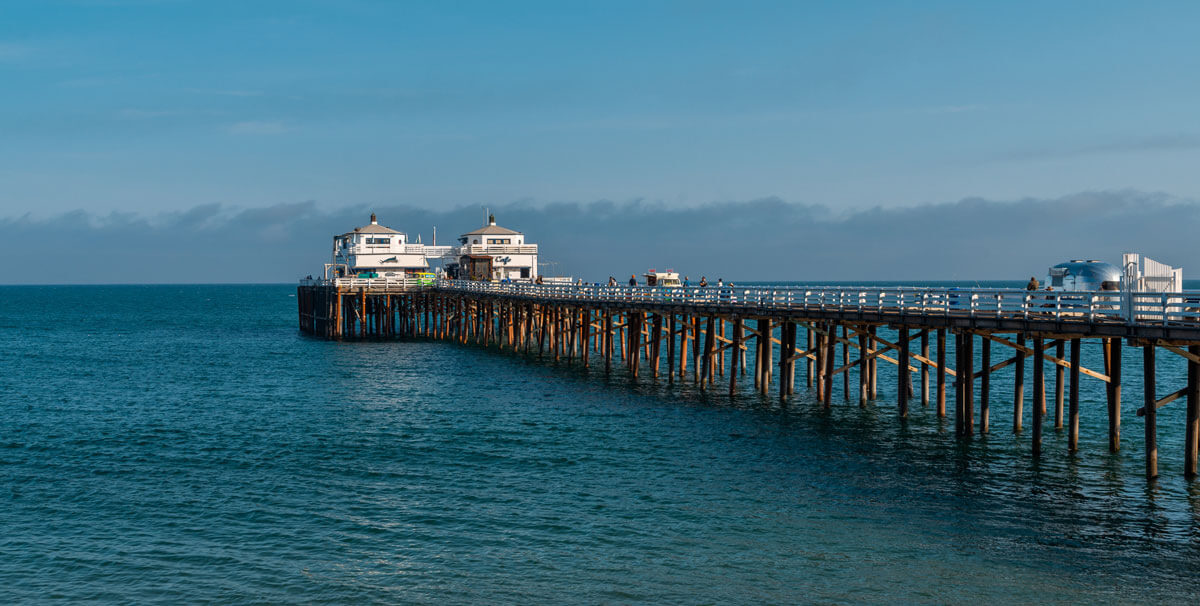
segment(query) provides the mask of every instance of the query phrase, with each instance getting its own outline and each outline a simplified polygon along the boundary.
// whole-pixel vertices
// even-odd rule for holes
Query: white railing
[[[406,277],[387,277],[369,278],[347,277],[328,279],[315,278],[300,280],[301,284],[307,286],[333,286],[350,289],[384,290],[395,291],[432,287],[438,283],[433,277]]]
[[[533,255],[538,254],[538,245],[494,245],[473,244],[469,245],[464,245],[458,248],[458,255],[473,254],[510,254]]]
[[[348,246],[338,250],[344,254],[350,255],[387,254],[398,255],[402,254],[407,255],[432,255],[431,247],[420,244],[394,245],[389,244],[381,245],[360,244]],[[450,248],[448,247],[436,247],[439,248]]]
[[[469,292],[510,295],[554,300],[705,305],[756,310],[775,310],[867,312],[900,316],[905,315],[1009,318],[1172,326],[1200,326],[1200,291],[1169,293],[1133,293],[1117,291],[1078,292],[1030,291],[1015,289],[979,289],[888,287],[732,287],[682,288],[530,284],[443,280],[438,282],[439,288]]]

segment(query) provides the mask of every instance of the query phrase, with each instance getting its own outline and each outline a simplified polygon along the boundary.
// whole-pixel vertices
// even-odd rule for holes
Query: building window
[[[390,244],[390,238],[367,238],[366,243],[369,245],[386,245]]]
[[[520,277],[526,279],[530,277],[530,268],[526,267],[522,267],[524,268],[520,268]]]
[[[498,245],[511,244],[511,238],[490,238],[487,240],[488,244],[494,244]]]

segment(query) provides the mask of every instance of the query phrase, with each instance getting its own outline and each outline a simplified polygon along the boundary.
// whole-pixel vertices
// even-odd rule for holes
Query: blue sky
[[[573,2],[164,1],[9,0],[0,7],[0,216],[46,216],[73,210],[151,214],[216,203],[240,209],[304,201],[329,209],[362,204],[408,205],[433,209],[480,204],[645,199],[673,207],[768,197],[844,210],[944,202],[975,196],[1000,200],[1130,188],[1190,198],[1200,196],[1196,166],[1200,156],[1200,44],[1194,36],[1200,5],[1193,2]]]

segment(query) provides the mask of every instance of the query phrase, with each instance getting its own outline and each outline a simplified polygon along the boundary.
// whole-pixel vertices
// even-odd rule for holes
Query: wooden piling
[[[826,350],[823,357],[824,381],[823,404],[825,408],[831,408],[833,385],[833,375],[835,363],[836,331],[836,325],[832,322],[827,322],[825,328],[825,344]]]
[[[1018,433],[1022,432],[1024,389],[1025,363],[1024,365],[1025,355],[1024,350],[1018,349],[1015,355],[1014,388],[1013,421],[1013,432]],[[1025,339],[1024,334],[1018,333],[1015,340],[1018,345],[1023,346]]]
[[[666,373],[669,384],[673,384],[675,375],[675,365],[674,365],[676,350],[676,340],[677,336],[675,315],[673,312],[667,314],[667,352]]]
[[[791,353],[787,351],[786,345],[789,341],[790,337],[790,331],[793,326],[792,322],[785,321],[780,324],[780,354],[778,363],[779,381],[778,390],[781,404],[786,403],[788,391],[787,380],[787,371],[789,360]]]
[[[865,328],[860,327],[858,336],[859,348],[858,368],[859,382],[859,404],[860,408],[866,408],[868,399],[868,363],[867,358],[870,347],[868,338]]]
[[[1080,338],[1071,338],[1070,343],[1070,381],[1068,433],[1068,452],[1073,453],[1078,450],[1079,426],[1079,391],[1080,369],[1081,342]]]
[[[613,333],[612,310],[605,310],[604,317],[604,337],[603,341],[605,368],[605,372],[610,372],[612,363],[613,353]]]
[[[715,343],[715,324],[713,316],[709,316],[706,321],[705,328],[705,338],[702,370],[700,382],[701,390],[712,384],[713,359],[713,355]]]
[[[736,393],[738,372],[737,371],[739,357],[741,355],[741,349],[743,337],[743,327],[741,317],[733,317],[731,356],[731,370],[729,373],[729,394],[732,399]]]
[[[961,368],[956,370],[959,376],[964,378],[964,435],[971,438],[974,433],[974,349],[975,334],[970,332],[964,332],[964,361]]]
[[[850,355],[849,353],[850,345],[848,328],[844,324],[841,328],[842,340],[842,360],[841,367],[849,367]],[[849,369],[843,372],[843,394],[846,401],[850,401],[850,376]]]
[[[809,357],[804,358],[807,388],[811,390],[814,386],[814,359]],[[806,351],[814,349],[814,332],[810,325],[806,328],[805,349]]]
[[[1063,428],[1064,398],[1064,386],[1065,368],[1061,365],[1055,364],[1055,397],[1054,428],[1060,432]],[[1060,360],[1064,358],[1065,350],[1065,343],[1060,340],[1056,347],[1056,357]]]
[[[1184,476],[1189,479],[1193,479],[1197,476],[1198,453],[1200,449],[1200,364],[1196,361],[1200,356],[1200,345],[1190,345],[1187,349],[1194,357],[1187,359],[1187,392],[1185,421]]]
[[[908,368],[909,360],[909,332],[908,328],[903,326],[897,329],[899,338],[899,359],[898,370],[897,391],[898,413],[901,418],[906,418],[908,415],[908,399],[909,397],[908,382],[911,378]]]
[[[920,367],[921,397],[921,402],[923,407],[928,407],[930,400],[929,381],[930,377],[928,364],[922,363]],[[926,360],[930,359],[930,348],[929,344],[928,331],[926,330],[921,332],[921,355]]]
[[[761,321],[762,332],[760,336],[763,346],[764,361],[761,367],[763,374],[761,392],[764,396],[768,394],[773,375],[773,352],[774,350],[772,341],[773,325],[771,318],[765,318]]]
[[[790,327],[789,332],[789,336],[787,344],[788,352],[786,357],[788,361],[786,376],[787,382],[787,394],[791,395],[795,393],[796,356],[796,350],[799,328],[797,324],[793,322],[787,322]]]
[[[1156,385],[1156,362],[1155,357],[1156,345],[1151,344],[1143,346],[1143,373],[1144,395],[1144,437],[1146,476],[1149,480],[1158,477],[1156,415],[1157,406]]]
[[[878,357],[876,356],[870,359],[868,363],[870,371],[869,374],[869,399],[873,401],[878,399],[878,392],[877,388],[878,382]],[[869,337],[872,343],[872,348],[874,349],[876,342],[878,326],[871,325],[869,329]]]
[[[1045,385],[1044,380],[1044,343],[1040,334],[1033,337],[1033,386],[1034,390],[1032,452],[1034,457],[1040,456],[1044,412],[1038,402],[1044,398]]]
[[[1120,448],[1121,396],[1122,342],[1121,338],[1111,338],[1106,340],[1109,345],[1108,354],[1109,366],[1108,375],[1110,380],[1107,388],[1109,424],[1109,452],[1118,452]]]
[[[988,434],[990,427],[990,397],[991,355],[991,340],[987,338],[983,338],[980,343],[981,347],[980,392],[980,419],[979,432],[981,436]]]
[[[815,341],[813,364],[816,376],[815,383],[815,392],[818,401],[824,402],[825,374],[824,366],[825,356],[825,334],[813,330]]]
[[[964,366],[963,362],[964,356],[964,338],[962,333],[955,331],[955,361],[956,375],[954,383],[955,389],[955,423],[956,435],[960,437],[965,436],[965,379],[963,370]]]
[[[935,398],[938,418],[944,418],[946,415],[946,378],[947,374],[945,365],[946,361],[946,333],[945,329],[940,329],[936,330],[937,342],[936,379],[936,391]]]

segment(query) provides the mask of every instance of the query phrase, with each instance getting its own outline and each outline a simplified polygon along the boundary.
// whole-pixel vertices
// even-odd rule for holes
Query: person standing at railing
[[[539,274],[536,278],[535,280],[535,284],[540,285],[544,284],[542,275]]]
[[[611,275],[608,281],[608,286],[610,287],[614,287],[618,286],[617,280],[612,276]]]
[[[1029,281],[1026,286],[1026,291],[1037,291],[1040,285],[1036,277],[1031,277]]]
[[[629,286],[634,287],[636,287],[638,284],[636,277],[636,275],[631,275],[631,276],[629,280]]]

